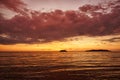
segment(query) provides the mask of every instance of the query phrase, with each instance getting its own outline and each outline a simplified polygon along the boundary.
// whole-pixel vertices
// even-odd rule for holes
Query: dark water
[[[0,53],[0,80],[120,80],[120,53],[110,52],[70,52],[63,53],[57,52],[40,52],[34,53],[36,52],[27,53],[27,52],[25,53]]]

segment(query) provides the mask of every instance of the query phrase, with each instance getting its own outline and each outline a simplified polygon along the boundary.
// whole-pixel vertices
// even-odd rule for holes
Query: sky
[[[115,51],[120,50],[120,13],[120,1],[118,0],[0,0],[0,51],[54,51],[58,50],[65,49],[69,51],[82,51],[90,49],[107,49]]]

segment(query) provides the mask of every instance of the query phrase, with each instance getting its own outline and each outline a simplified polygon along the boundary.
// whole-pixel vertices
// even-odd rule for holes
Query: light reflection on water
[[[34,78],[36,77],[40,79],[41,78],[40,76],[44,77],[46,76],[50,77],[55,75],[56,74],[58,75],[56,76],[61,76],[61,75],[66,73],[67,71],[67,76],[71,77],[71,74],[73,79],[77,76],[77,78],[79,74],[80,75],[88,77],[93,77],[91,80],[94,78],[94,76],[98,76],[106,79],[106,77],[111,77],[111,75],[113,79],[118,79],[120,75],[120,53],[107,52],[103,53],[105,52],[69,52],[64,53],[56,52],[39,52],[35,53],[30,52],[32,53],[0,53],[0,77],[4,77],[0,79],[6,79],[8,78],[12,80],[14,78],[17,80],[19,77],[24,78],[25,78],[25,80],[31,79],[31,77]],[[55,73],[54,75],[51,75],[51,73]],[[95,79],[100,79],[97,77],[97,78],[95,77]],[[57,71],[59,73],[56,73]],[[88,74],[89,72],[89,76]],[[77,72],[74,72],[75,71]],[[18,77],[15,77],[16,76]]]

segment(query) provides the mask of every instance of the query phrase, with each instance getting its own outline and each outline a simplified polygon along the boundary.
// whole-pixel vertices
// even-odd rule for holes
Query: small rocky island
[[[58,52],[68,52],[65,50],[61,50]]]
[[[96,49],[98,50],[93,49],[92,50],[88,50],[85,52],[112,52],[110,50],[102,49]]]

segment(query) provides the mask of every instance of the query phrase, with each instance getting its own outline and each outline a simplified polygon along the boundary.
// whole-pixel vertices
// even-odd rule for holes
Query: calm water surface
[[[118,52],[68,52],[64,53],[56,52],[27,52],[25,53],[0,53],[0,80],[120,80],[120,53]]]

